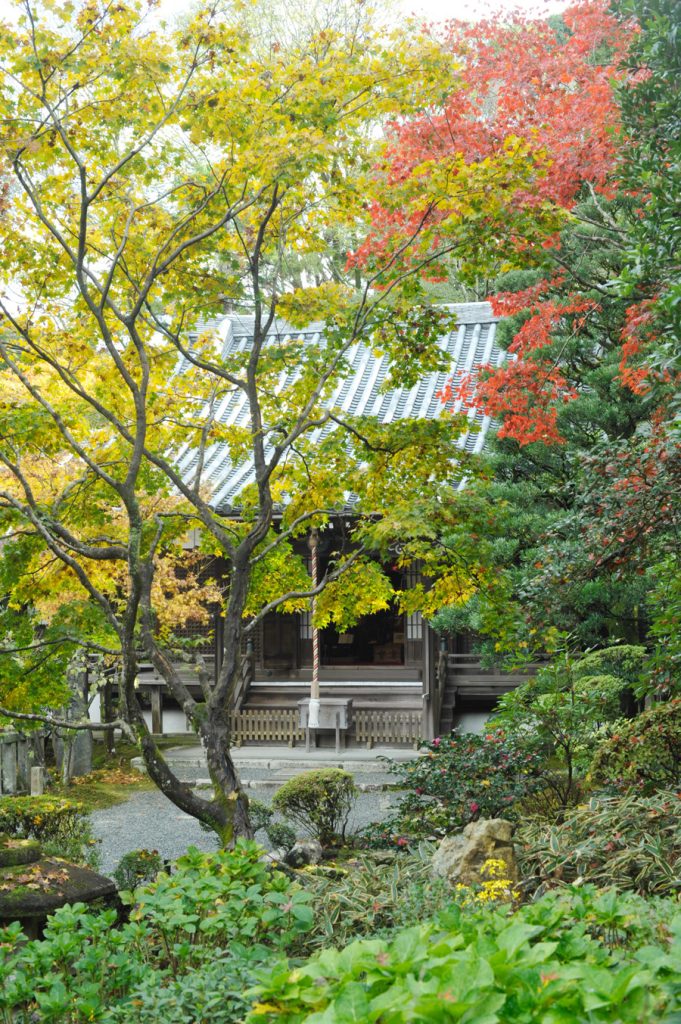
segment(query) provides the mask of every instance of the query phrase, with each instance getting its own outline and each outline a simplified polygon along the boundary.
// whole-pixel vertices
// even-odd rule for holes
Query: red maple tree
[[[404,125],[395,125],[388,153],[388,186],[462,154],[467,161],[494,160],[512,137],[524,139],[542,171],[529,179],[529,186],[508,196],[509,232],[499,236],[500,262],[545,269],[546,277],[531,288],[490,298],[496,316],[523,312],[526,318],[509,348],[513,358],[500,367],[484,367],[480,372],[442,390],[444,401],[459,399],[502,421],[500,433],[526,444],[536,440],[560,444],[557,417],[561,405],[577,395],[549,352],[555,328],[567,318],[578,331],[598,304],[557,272],[558,231],[528,234],[521,226],[538,222],[549,207],[564,214],[573,211],[585,189],[609,199],[616,190],[616,160],[621,133],[614,85],[625,76],[623,59],[633,37],[634,25],[620,23],[609,10],[607,0],[582,0],[556,18],[540,22],[515,13],[507,22],[448,23],[444,40],[461,59],[461,88],[455,89],[441,110]],[[352,258],[361,265],[389,245],[397,252],[400,238],[417,229],[418,214],[402,217],[388,206],[374,211],[374,231]],[[642,388],[644,374],[626,363],[640,338],[641,322],[634,317],[623,340],[622,381],[633,388]],[[498,231],[498,223],[479,218],[479,232]],[[530,216],[524,221],[516,219],[520,208]]]

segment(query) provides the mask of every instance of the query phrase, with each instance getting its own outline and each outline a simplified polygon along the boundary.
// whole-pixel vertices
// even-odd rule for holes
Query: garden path
[[[213,834],[203,829],[197,820],[182,812],[158,790],[135,791],[125,803],[92,813],[91,818],[94,835],[100,841],[101,871],[106,875],[113,871],[124,854],[132,850],[144,848],[157,850],[164,859],[172,860],[182,855],[191,844],[206,852],[217,848],[217,840]],[[356,831],[370,823],[385,818],[396,799],[396,793],[373,790],[360,792],[349,822],[349,832]],[[267,784],[264,778],[260,785],[249,795],[269,805],[277,784]],[[262,832],[256,836],[267,847],[267,840]],[[362,776],[355,776],[359,785],[368,783]]]

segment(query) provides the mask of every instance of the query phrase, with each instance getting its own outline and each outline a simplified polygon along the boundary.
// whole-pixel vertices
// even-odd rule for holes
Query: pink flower
[[[472,800],[469,804],[469,808],[471,812],[471,813],[475,813],[480,809],[480,805],[476,802]]]
[[[441,739],[438,737],[439,738],[435,738],[432,742],[433,747],[439,747],[440,743],[441,743]]]
[[[402,847],[408,845],[408,840],[404,837],[399,837],[397,840],[397,846]]]

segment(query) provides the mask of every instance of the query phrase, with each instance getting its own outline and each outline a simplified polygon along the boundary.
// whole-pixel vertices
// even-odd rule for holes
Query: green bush
[[[343,949],[324,949],[300,968],[280,967],[254,992],[257,1001],[246,1018],[247,1024],[346,1024],[375,1021],[393,1024],[434,1024],[456,1020],[464,1024],[598,1024],[634,1024],[677,1021],[681,1003],[681,913],[675,900],[648,902],[638,897],[590,889],[546,896],[511,915],[501,910],[466,911],[454,906],[433,922],[402,930],[388,939],[357,940]]]
[[[18,1024],[158,1024],[234,1024],[242,1019],[248,1004],[244,989],[255,981],[257,970],[279,958],[313,924],[308,895],[280,872],[270,870],[260,859],[263,850],[254,843],[240,842],[234,850],[203,854],[193,848],[179,861],[174,875],[163,874],[128,897],[131,908],[128,921],[117,927],[116,911],[89,913],[83,904],[63,907],[50,918],[42,941],[26,942],[18,925],[0,931],[0,1019]]]
[[[344,838],[348,817],[357,795],[357,791],[352,775],[338,768],[325,768],[305,772],[289,780],[275,793],[271,806],[284,816],[299,825],[312,836],[318,839],[324,847]]]
[[[274,822],[266,827],[266,834],[274,849],[282,848],[288,851],[292,848],[296,841],[296,834],[294,829],[290,826],[281,822]]]
[[[543,784],[535,796],[533,810],[548,817],[562,812],[583,798],[583,779],[604,730],[620,718],[622,701],[633,685],[642,667],[645,653],[642,648],[624,645],[600,651],[593,652],[578,660],[565,653],[525,683],[502,696],[490,727],[501,726],[517,747],[539,755],[543,761]]]
[[[139,849],[128,852],[121,859],[112,876],[120,890],[133,890],[143,883],[153,881],[164,866],[163,859],[156,850]]]
[[[249,799],[249,803],[248,808],[250,821],[254,832],[261,830],[266,830],[273,816],[273,812],[271,808],[261,801],[254,799]]]
[[[674,892],[678,887],[679,869],[681,865],[681,799],[677,793],[662,791],[647,799],[636,793],[621,797],[593,797],[587,804],[570,810],[562,823],[552,825],[543,823],[530,822],[518,830],[515,837],[523,878],[534,880],[537,885],[564,885],[580,879],[602,886],[614,885],[623,890],[633,890],[641,894]]]
[[[483,735],[453,733],[448,737],[441,737],[424,746],[422,756],[407,762],[391,762],[388,768],[406,791],[392,818],[382,823],[370,826],[359,837],[368,846],[396,845],[406,847],[413,841],[443,836],[481,817],[514,817],[516,804],[537,787],[542,767],[541,757],[535,752],[523,750],[509,741],[500,729]]]
[[[30,838],[38,840],[45,855],[57,856],[76,863],[86,864],[94,868],[98,867],[99,857],[97,842],[92,835],[88,813],[80,802],[49,796],[28,796],[20,797],[10,796],[0,798],[0,831],[17,838]]]
[[[633,719],[619,722],[614,732],[600,744],[592,760],[589,774],[593,783],[623,789],[634,786],[641,792],[650,793],[660,788],[669,788],[681,785],[681,698],[675,698],[666,702],[657,704]]]

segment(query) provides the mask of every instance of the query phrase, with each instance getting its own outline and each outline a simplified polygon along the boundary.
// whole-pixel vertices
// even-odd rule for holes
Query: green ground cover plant
[[[399,931],[391,937],[358,940],[341,949],[324,949],[301,967],[282,966],[254,993],[257,1001],[246,1018],[248,1024],[366,1024],[434,1024],[453,1021],[469,1024],[570,1024],[574,1022],[636,1024],[646,1021],[673,1024],[681,1008],[681,913],[675,900],[646,901],[637,897],[589,888],[548,895],[511,915],[504,909],[470,911],[454,906],[433,921]]]
[[[340,864],[311,867],[303,870],[305,888],[311,897],[314,914],[311,930],[302,935],[299,948],[308,953],[329,945],[340,947],[356,938],[386,934],[395,929],[428,918],[451,902],[451,892],[445,880],[433,877],[430,863],[434,847],[424,842],[412,852],[392,857],[388,862],[375,858],[388,855],[364,853]]]
[[[0,931],[0,1020],[14,1024],[120,1024],[157,1024],[231,1024],[241,1019],[249,1003],[243,991],[256,980],[256,971],[284,953],[313,922],[308,894],[281,872],[272,870],[260,860],[262,849],[252,842],[240,842],[234,850],[205,854],[193,849],[179,860],[174,875],[160,874],[155,881],[123,896],[130,909],[128,922],[118,922],[115,910],[90,914],[83,904],[64,907],[50,918],[42,941],[26,942],[18,924]]]

